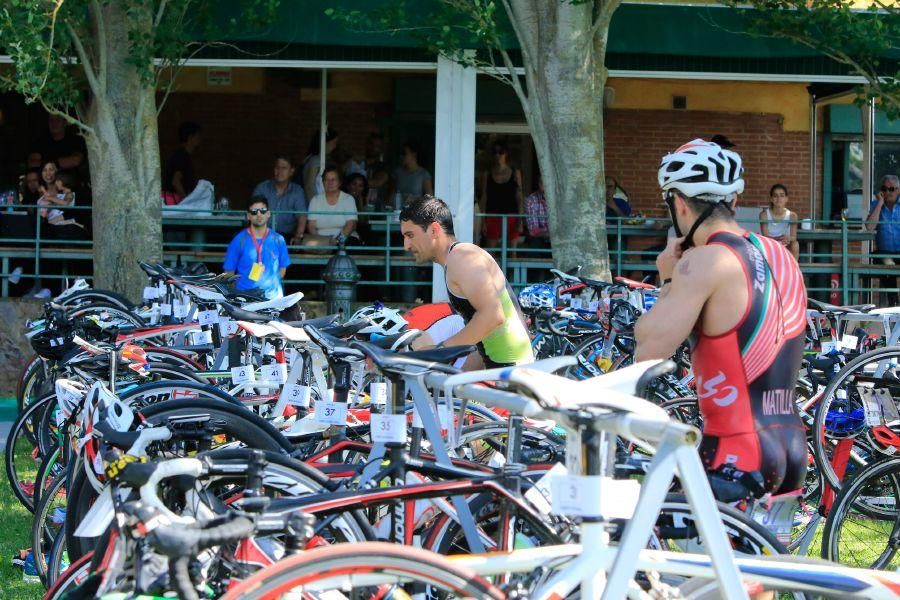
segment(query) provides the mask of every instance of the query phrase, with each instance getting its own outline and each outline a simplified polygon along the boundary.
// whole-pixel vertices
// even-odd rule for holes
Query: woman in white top
[[[788,201],[788,192],[786,186],[780,183],[772,186],[770,190],[770,207],[761,211],[759,216],[761,223],[761,233],[780,242],[787,247],[795,259],[799,259],[799,245],[797,241],[797,222],[793,213],[786,208]]]
[[[303,245],[333,245],[338,235],[342,234],[347,237],[353,234],[357,225],[357,212],[355,200],[352,196],[340,190],[341,181],[338,169],[330,165],[325,170],[322,176],[324,193],[316,195],[311,201],[308,208],[307,233],[303,241]]]

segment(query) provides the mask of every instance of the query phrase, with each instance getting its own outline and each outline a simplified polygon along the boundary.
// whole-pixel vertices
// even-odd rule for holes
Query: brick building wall
[[[683,143],[698,137],[707,139],[716,134],[723,134],[733,141],[744,162],[746,187],[742,199],[744,205],[762,206],[767,203],[769,188],[775,183],[784,183],[790,192],[789,208],[804,217],[809,216],[809,136],[807,132],[783,131],[781,115],[771,114],[660,110],[622,110],[610,110],[605,115],[606,173],[616,177],[621,187],[627,191],[634,207],[646,215],[661,215],[665,213],[656,177],[660,158]],[[820,137],[817,171],[818,190],[821,194],[822,168],[822,146]]]

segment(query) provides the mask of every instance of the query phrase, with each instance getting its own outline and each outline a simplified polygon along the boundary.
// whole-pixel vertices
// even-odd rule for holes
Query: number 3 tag
[[[314,415],[317,422],[324,424],[342,426],[346,424],[348,404],[344,402],[320,401],[316,403]]]
[[[309,408],[311,395],[311,387],[295,384],[288,384],[283,387],[281,395],[282,398],[286,398],[288,403],[292,405],[304,408]]]
[[[370,429],[373,442],[390,443],[406,443],[406,422],[405,415],[381,414],[376,414],[370,415]]]

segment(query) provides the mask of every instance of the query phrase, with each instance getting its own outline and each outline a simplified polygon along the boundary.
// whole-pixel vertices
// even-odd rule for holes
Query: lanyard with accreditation
[[[248,227],[248,234],[256,249],[257,255],[257,261],[253,265],[248,276],[248,279],[255,282],[259,280],[264,272],[265,266],[262,262],[262,251],[263,245],[269,233],[268,227],[260,242],[258,241],[253,234],[252,229]]]

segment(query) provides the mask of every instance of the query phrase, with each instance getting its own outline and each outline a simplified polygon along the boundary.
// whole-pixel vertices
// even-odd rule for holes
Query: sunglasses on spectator
[[[898,188],[896,187],[892,187],[882,186],[881,189],[882,192],[893,192],[898,190]]]
[[[269,209],[267,208],[260,208],[256,209],[248,209],[248,213],[252,215],[264,214],[268,213]]]

